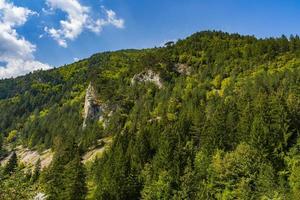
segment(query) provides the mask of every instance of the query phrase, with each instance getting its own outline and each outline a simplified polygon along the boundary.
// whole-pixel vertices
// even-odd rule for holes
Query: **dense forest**
[[[148,200],[167,199],[300,199],[300,38],[296,36],[260,39],[250,36],[213,31],[197,32],[186,39],[166,43],[164,47],[139,50],[125,50],[95,54],[88,59],[47,71],[37,71],[22,77],[0,80],[0,159],[9,158],[6,164],[0,167],[0,199],[31,199],[40,191],[50,200],[66,200],[97,199],[102,200],[144,199]],[[42,170],[40,161],[29,171],[20,160],[14,149],[21,146],[41,152],[49,148],[54,154],[51,164]],[[85,128],[82,127],[86,92],[89,85],[94,89],[97,97],[97,105],[106,109],[102,117],[89,119]],[[113,138],[112,143],[101,156],[86,165],[82,161],[83,155],[100,140],[108,137]]]

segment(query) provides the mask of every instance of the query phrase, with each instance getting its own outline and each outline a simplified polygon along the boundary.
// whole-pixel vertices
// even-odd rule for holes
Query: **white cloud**
[[[106,15],[106,19],[99,19],[92,21],[89,22],[86,27],[90,30],[95,33],[100,33],[103,29],[103,27],[108,25],[112,25],[118,28],[124,28],[124,21],[123,19],[119,19],[116,14],[113,10],[108,10],[104,7],[103,6],[101,7],[103,11]]]
[[[59,30],[53,29],[55,28],[50,28],[50,29],[47,27],[45,27],[44,30],[46,32],[55,40],[56,40],[59,45],[66,48],[67,46],[66,40],[65,39],[61,37],[61,31]]]
[[[47,15],[51,15],[55,14],[54,10],[52,9],[48,9],[42,8],[42,10],[43,14]]]
[[[124,28],[124,20],[122,19],[118,19],[115,12],[112,10],[105,10],[107,15],[107,24],[111,24],[117,27],[118,28]]]
[[[106,16],[106,18],[93,19],[91,16],[91,8],[81,5],[78,0],[46,0],[47,4],[50,8],[51,11],[57,9],[61,10],[67,14],[66,20],[60,20],[60,28],[56,29],[47,27],[44,28],[45,32],[49,34],[54,40],[56,40],[59,45],[63,47],[67,47],[67,40],[74,40],[82,33],[85,28],[95,33],[99,33],[103,30],[103,26],[112,25],[118,28],[124,28],[124,20],[117,17],[116,13],[112,10],[108,10],[103,7],[102,8]]]
[[[17,59],[13,59],[11,60],[7,60],[7,64],[5,67],[1,67],[0,65],[0,78],[8,78],[26,74],[30,72],[42,69],[48,69],[50,68],[49,65],[45,64],[35,60],[27,60]]]
[[[18,7],[13,4],[8,2],[5,0],[0,0],[0,60],[1,64],[6,63],[3,67],[0,63],[0,78],[14,77],[20,75],[27,73],[34,70],[41,69],[45,69],[49,68],[49,66],[40,62],[35,60],[33,54],[36,50],[36,46],[32,44],[23,37],[16,32],[16,28],[25,24],[29,16],[38,14],[28,9],[23,7]]]

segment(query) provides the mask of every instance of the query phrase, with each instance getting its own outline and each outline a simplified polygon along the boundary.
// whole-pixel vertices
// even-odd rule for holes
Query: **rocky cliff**
[[[147,70],[135,75],[134,76],[131,81],[132,86],[138,82],[150,82],[154,84],[159,88],[161,89],[163,86],[163,84],[159,74],[151,70]]]
[[[98,99],[94,88],[91,83],[90,83],[86,91],[85,101],[84,106],[83,119],[84,117],[83,125],[83,129],[87,126],[87,122],[90,120],[99,119],[99,121],[102,117],[104,109],[101,105]]]
[[[192,72],[191,66],[190,68],[187,64],[177,63],[176,65],[175,63],[174,70],[180,74],[185,75],[191,75],[191,70]]]

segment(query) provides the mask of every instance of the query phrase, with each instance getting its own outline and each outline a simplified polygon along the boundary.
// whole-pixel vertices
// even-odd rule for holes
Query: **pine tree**
[[[4,173],[7,174],[11,174],[15,171],[18,164],[17,156],[15,150],[11,155],[9,159],[7,164],[6,165],[4,169]]]
[[[80,150],[77,144],[74,140],[74,138],[68,138],[64,140],[58,139],[57,145],[57,149],[55,154],[51,165],[45,176],[43,181],[46,186],[46,190],[49,200],[78,200],[85,199],[86,192],[85,171],[83,164],[81,163],[81,159]]]
[[[65,190],[62,195],[64,199],[75,200],[84,200],[87,191],[85,179],[85,172],[84,167],[81,161],[81,158],[78,152],[77,152],[74,159],[67,164],[65,168],[66,168],[64,172],[65,176],[64,180]]]
[[[177,195],[177,199],[194,199],[196,198],[196,194],[197,184],[195,171],[192,168],[190,159],[188,159],[188,162],[186,167],[185,168],[184,173],[180,178],[181,185],[180,186],[180,190]]]
[[[31,177],[31,182],[33,182],[37,181],[40,175],[41,167],[41,161],[39,158],[35,165],[35,167],[33,173]]]

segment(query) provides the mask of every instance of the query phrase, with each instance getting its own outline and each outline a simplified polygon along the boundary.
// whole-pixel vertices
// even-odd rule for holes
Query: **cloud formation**
[[[36,45],[33,44],[17,32],[17,28],[21,27],[28,21],[29,17],[39,14],[27,8],[23,7],[17,6],[9,0],[0,0],[0,79],[14,77],[21,75],[40,69],[50,69],[49,65],[36,60],[34,56],[36,49]],[[61,47],[68,47],[68,41],[75,40],[84,30],[88,30],[97,34],[101,32],[105,26],[113,26],[117,28],[124,28],[124,20],[118,17],[116,13],[112,10],[101,7],[101,10],[104,17],[100,18],[92,18],[93,13],[90,7],[84,6],[77,0],[44,0],[48,6],[48,9],[42,9],[42,14],[52,15],[58,9],[66,13],[66,18],[59,21],[59,28],[50,27],[45,27],[44,31],[56,41]],[[43,33],[40,37],[43,37]]]
[[[48,65],[35,60],[33,53],[36,51],[36,46],[32,44],[23,37],[18,34],[16,28],[21,26],[25,24],[29,16],[38,14],[26,8],[22,7],[18,7],[11,3],[4,0],[0,0],[0,78],[14,77],[25,74],[32,71],[40,69],[46,69],[50,68]]]
[[[67,15],[66,19],[60,21],[60,28],[53,28],[45,27],[44,30],[47,33],[61,46],[67,48],[67,40],[73,40],[77,38],[82,32],[85,29],[89,30],[97,34],[101,32],[104,26],[112,25],[118,28],[124,28],[124,20],[117,17],[116,13],[112,10],[108,10],[104,7],[101,8],[106,16],[102,19],[103,18],[93,19],[91,16],[91,8],[81,5],[78,0],[46,0],[47,5],[49,6],[50,10],[58,9],[66,13]]]

